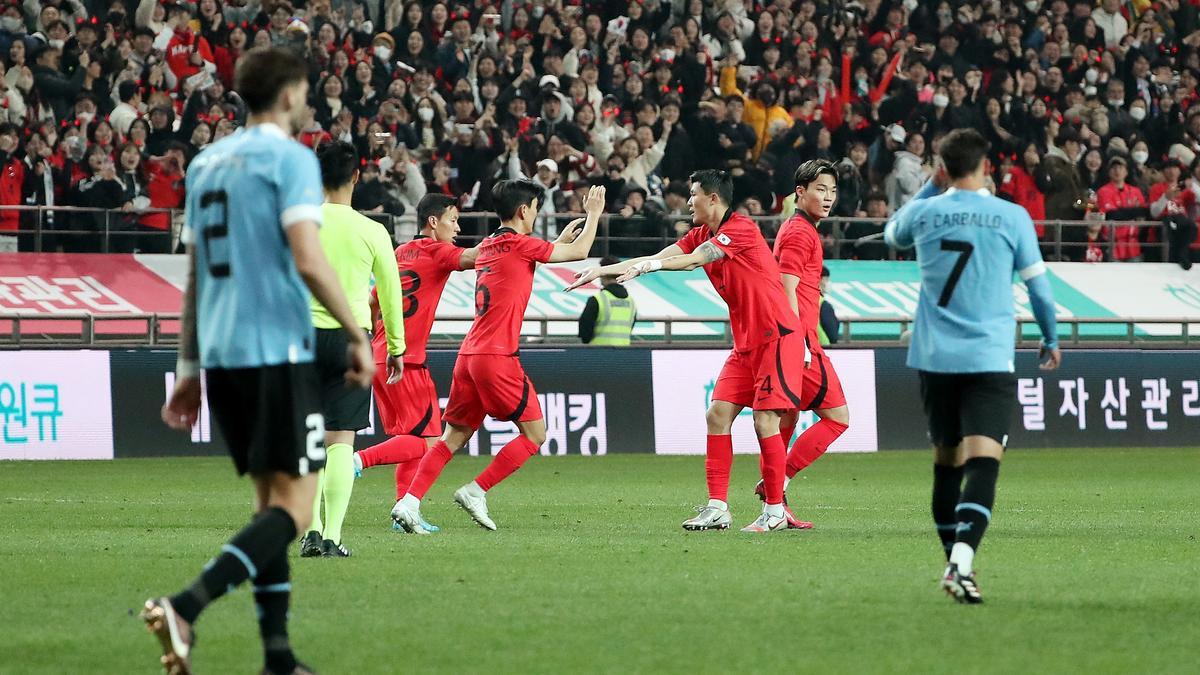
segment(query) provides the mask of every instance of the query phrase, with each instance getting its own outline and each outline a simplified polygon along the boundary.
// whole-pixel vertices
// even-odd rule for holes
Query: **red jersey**
[[[441,296],[450,274],[460,270],[460,260],[465,249],[427,237],[419,236],[396,248],[395,254],[400,272],[401,286],[404,299],[404,320],[406,351],[403,358],[404,364],[425,365],[427,344]],[[387,337],[382,321],[376,321],[372,344],[376,363],[385,363],[387,356]]]
[[[167,162],[147,162],[145,168],[147,179],[147,194],[150,200],[149,207],[154,208],[163,208],[168,209],[179,208],[183,205],[185,194],[185,179],[184,174],[175,172],[167,167]],[[166,213],[155,213],[146,215],[141,218],[141,225],[160,230],[168,230],[170,226],[170,215]]]
[[[676,243],[686,253],[690,253],[709,240],[724,252],[725,256],[703,267],[717,292],[728,305],[735,352],[745,352],[801,329],[798,317],[792,312],[781,283],[779,268],[759,229],[750,218],[729,211],[714,235],[709,226],[697,226]]]
[[[1099,210],[1105,213],[1115,210],[1121,209],[1147,206],[1145,197],[1140,189],[1133,185],[1126,183],[1119,189],[1111,182],[1102,186],[1097,192],[1096,198]],[[1138,227],[1127,226],[1115,226],[1113,234],[1115,242],[1112,257],[1116,260],[1123,260],[1136,257],[1141,255],[1141,249],[1138,237]]]
[[[779,264],[780,272],[798,277],[799,282],[795,290],[800,319],[810,351],[820,351],[818,332],[820,312],[820,291],[819,287],[823,265],[823,246],[812,218],[802,211],[799,211],[781,226],[774,245],[774,254]]]
[[[548,263],[554,249],[554,243],[517,233],[510,228],[503,227],[482,242],[475,266],[477,274],[475,293],[476,317],[459,351],[460,354],[483,354],[511,356],[519,352],[519,339],[521,327],[531,294],[536,263]]]
[[[183,84],[186,79],[199,73],[204,67],[204,63],[214,63],[214,57],[207,40],[190,30],[175,32],[167,47],[165,60],[178,81],[178,87],[182,88]],[[194,52],[198,52],[202,61],[201,65],[192,64],[191,57]]]

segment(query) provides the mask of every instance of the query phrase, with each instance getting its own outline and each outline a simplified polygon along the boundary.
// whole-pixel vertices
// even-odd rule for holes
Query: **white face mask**
[[[65,40],[52,39],[48,41],[48,45],[53,48],[61,50],[65,44]]]
[[[4,16],[0,18],[0,29],[9,32],[18,32],[23,26],[23,22],[18,18]]]
[[[1148,161],[1149,153],[1146,151],[1135,151],[1132,153],[1132,157],[1135,162],[1139,164],[1144,164]]]
[[[944,94],[935,94],[932,99],[933,105],[937,108],[944,108],[948,106],[949,101],[949,97]]]
[[[1123,99],[1109,99],[1108,102],[1109,105],[1115,108],[1121,108],[1124,104]]]
[[[545,12],[545,8],[541,5],[532,7],[532,15],[534,19],[541,19]]]
[[[1097,70],[1093,68],[1089,68],[1085,73],[1085,79],[1090,83],[1094,83],[1098,80],[1099,74]]]
[[[1040,7],[1042,3],[1040,0],[1026,0],[1025,5],[1026,9],[1031,12],[1036,12]]]
[[[389,59],[392,53],[391,48],[385,45],[378,45],[374,47],[374,54],[380,59],[385,61]]]
[[[918,4],[918,0],[904,0],[903,5],[910,13],[917,8]]]
[[[1142,121],[1146,118],[1147,112],[1145,108],[1141,107],[1134,107],[1129,111],[1131,116],[1134,120],[1138,122]]]
[[[419,117],[422,121],[429,122],[433,120],[434,116],[434,110],[431,108],[422,108],[417,111]]]

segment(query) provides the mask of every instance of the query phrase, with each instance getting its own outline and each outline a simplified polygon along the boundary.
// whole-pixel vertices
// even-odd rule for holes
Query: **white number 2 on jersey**
[[[299,463],[300,475],[307,475],[310,462],[323,462],[326,458],[326,450],[324,446],[324,419],[322,413],[313,413],[306,416],[305,425],[308,431],[306,437],[306,457],[301,459]]]

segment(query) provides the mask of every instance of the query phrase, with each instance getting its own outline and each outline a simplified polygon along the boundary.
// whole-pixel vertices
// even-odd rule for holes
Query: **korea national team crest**
[[[716,236],[716,240],[721,244],[727,246],[731,245],[731,239],[727,234],[721,233]]]

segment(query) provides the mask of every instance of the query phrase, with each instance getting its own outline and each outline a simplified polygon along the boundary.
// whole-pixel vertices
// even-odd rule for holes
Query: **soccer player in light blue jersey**
[[[949,562],[940,586],[959,602],[974,604],[983,602],[971,565],[991,517],[999,467],[1016,402],[1014,360],[1016,322],[1012,287],[1014,271],[1025,282],[1042,335],[1041,368],[1049,371],[1060,365],[1053,297],[1031,219],[1023,208],[993,196],[985,189],[987,141],[974,129],[959,129],[945,136],[939,150],[950,186],[942,195],[932,180],[886,224],[885,239],[892,248],[915,248],[921,281],[916,317],[907,359],[908,366],[919,371],[922,397],[935,454],[932,514]]]
[[[240,475],[249,473],[255,483],[254,517],[213,558],[192,585],[173,596],[148,599],[141,616],[163,647],[162,663],[170,675],[189,674],[194,623],[205,606],[247,580],[252,580],[265,656],[264,674],[305,674],[313,671],[297,661],[288,641],[287,618],[291,585],[286,546],[310,524],[317,471],[325,464],[324,427],[314,359],[314,330],[310,314],[309,289],[346,331],[349,344],[347,382],[365,389],[375,370],[366,333],[358,328],[338,280],[325,257],[317,234],[324,195],[317,161],[312,152],[292,139],[307,103],[307,65],[296,56],[282,49],[256,49],[247,53],[237,67],[235,87],[251,111],[246,129],[210,146],[194,159],[187,176],[186,224],[183,235],[189,261],[175,389],[162,411],[163,420],[174,429],[190,430],[198,416],[201,398],[200,368],[206,369],[209,403]]]

